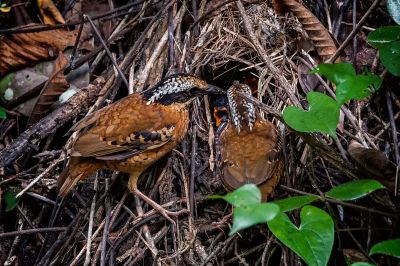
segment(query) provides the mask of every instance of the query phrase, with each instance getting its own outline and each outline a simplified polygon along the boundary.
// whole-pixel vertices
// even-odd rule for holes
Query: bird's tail
[[[68,165],[61,174],[58,179],[58,195],[61,197],[65,197],[69,192],[76,184],[77,182],[86,178],[94,172],[100,168],[99,163],[92,159],[80,157],[76,157],[72,156]]]

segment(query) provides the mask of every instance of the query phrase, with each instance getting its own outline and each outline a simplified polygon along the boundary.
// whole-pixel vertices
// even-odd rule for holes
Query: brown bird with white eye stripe
[[[98,111],[87,117],[74,126],[73,130],[79,130],[90,126],[90,128],[77,139],[72,148],[70,163],[59,178],[59,195],[63,197],[75,186],[78,181],[86,178],[98,169],[110,169],[131,174],[128,184],[129,190],[141,198],[167,218],[177,214],[164,209],[137,189],[137,182],[140,176],[148,167],[175,148],[187,132],[189,122],[188,105],[198,96],[208,93],[219,93],[219,89],[194,76],[183,74],[178,74],[166,78],[154,87],[141,93],[134,93]]]
[[[228,191],[234,190],[247,183],[252,183],[258,185],[262,194],[262,200],[265,202],[278,183],[283,170],[283,164],[280,150],[281,140],[276,128],[271,122],[262,119],[256,112],[254,105],[240,96],[240,92],[251,96],[251,91],[248,85],[242,84],[235,84],[229,88],[227,93],[229,108],[229,114],[230,120],[226,119],[217,129],[216,145],[218,166],[223,184]]]

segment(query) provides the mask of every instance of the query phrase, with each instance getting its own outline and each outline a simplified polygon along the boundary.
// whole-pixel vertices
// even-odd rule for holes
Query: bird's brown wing
[[[112,136],[108,137],[104,137],[99,133],[88,133],[79,138],[79,139],[75,145],[73,156],[94,157],[100,160],[122,160],[128,158],[145,150],[158,148],[169,142],[173,137],[175,127],[170,124],[160,129],[136,131],[130,134],[127,131],[125,139],[119,140]]]
[[[153,149],[160,147],[172,140],[175,135],[175,126],[178,122],[180,118],[180,114],[174,110],[165,110],[165,106],[154,104],[149,106],[143,101],[139,95],[132,95],[126,100],[120,101],[110,106],[95,113],[93,117],[88,117],[86,121],[82,121],[78,129],[91,123],[92,127],[88,131],[78,138],[73,148],[72,156],[91,157],[101,160],[122,160],[146,150]]]

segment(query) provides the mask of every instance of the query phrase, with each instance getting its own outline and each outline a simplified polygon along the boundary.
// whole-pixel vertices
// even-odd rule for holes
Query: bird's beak
[[[220,88],[216,86],[209,84],[208,83],[208,88],[205,90],[209,93],[214,94],[225,94],[227,93]]]

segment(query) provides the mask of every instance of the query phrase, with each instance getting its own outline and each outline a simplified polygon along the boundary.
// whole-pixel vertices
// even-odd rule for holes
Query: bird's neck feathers
[[[165,105],[169,105],[175,103],[184,103],[191,100],[194,96],[190,93],[191,89],[195,87],[195,82],[190,79],[185,79],[177,77],[172,76],[166,81],[164,81],[149,89],[144,92],[143,95],[144,99],[146,100],[148,104],[159,103]]]
[[[256,112],[255,108],[253,104],[247,101],[242,98],[238,99],[240,97],[238,97],[234,100],[229,101],[230,113],[231,120],[236,129],[238,133],[243,129],[247,129],[251,131],[256,121]]]

